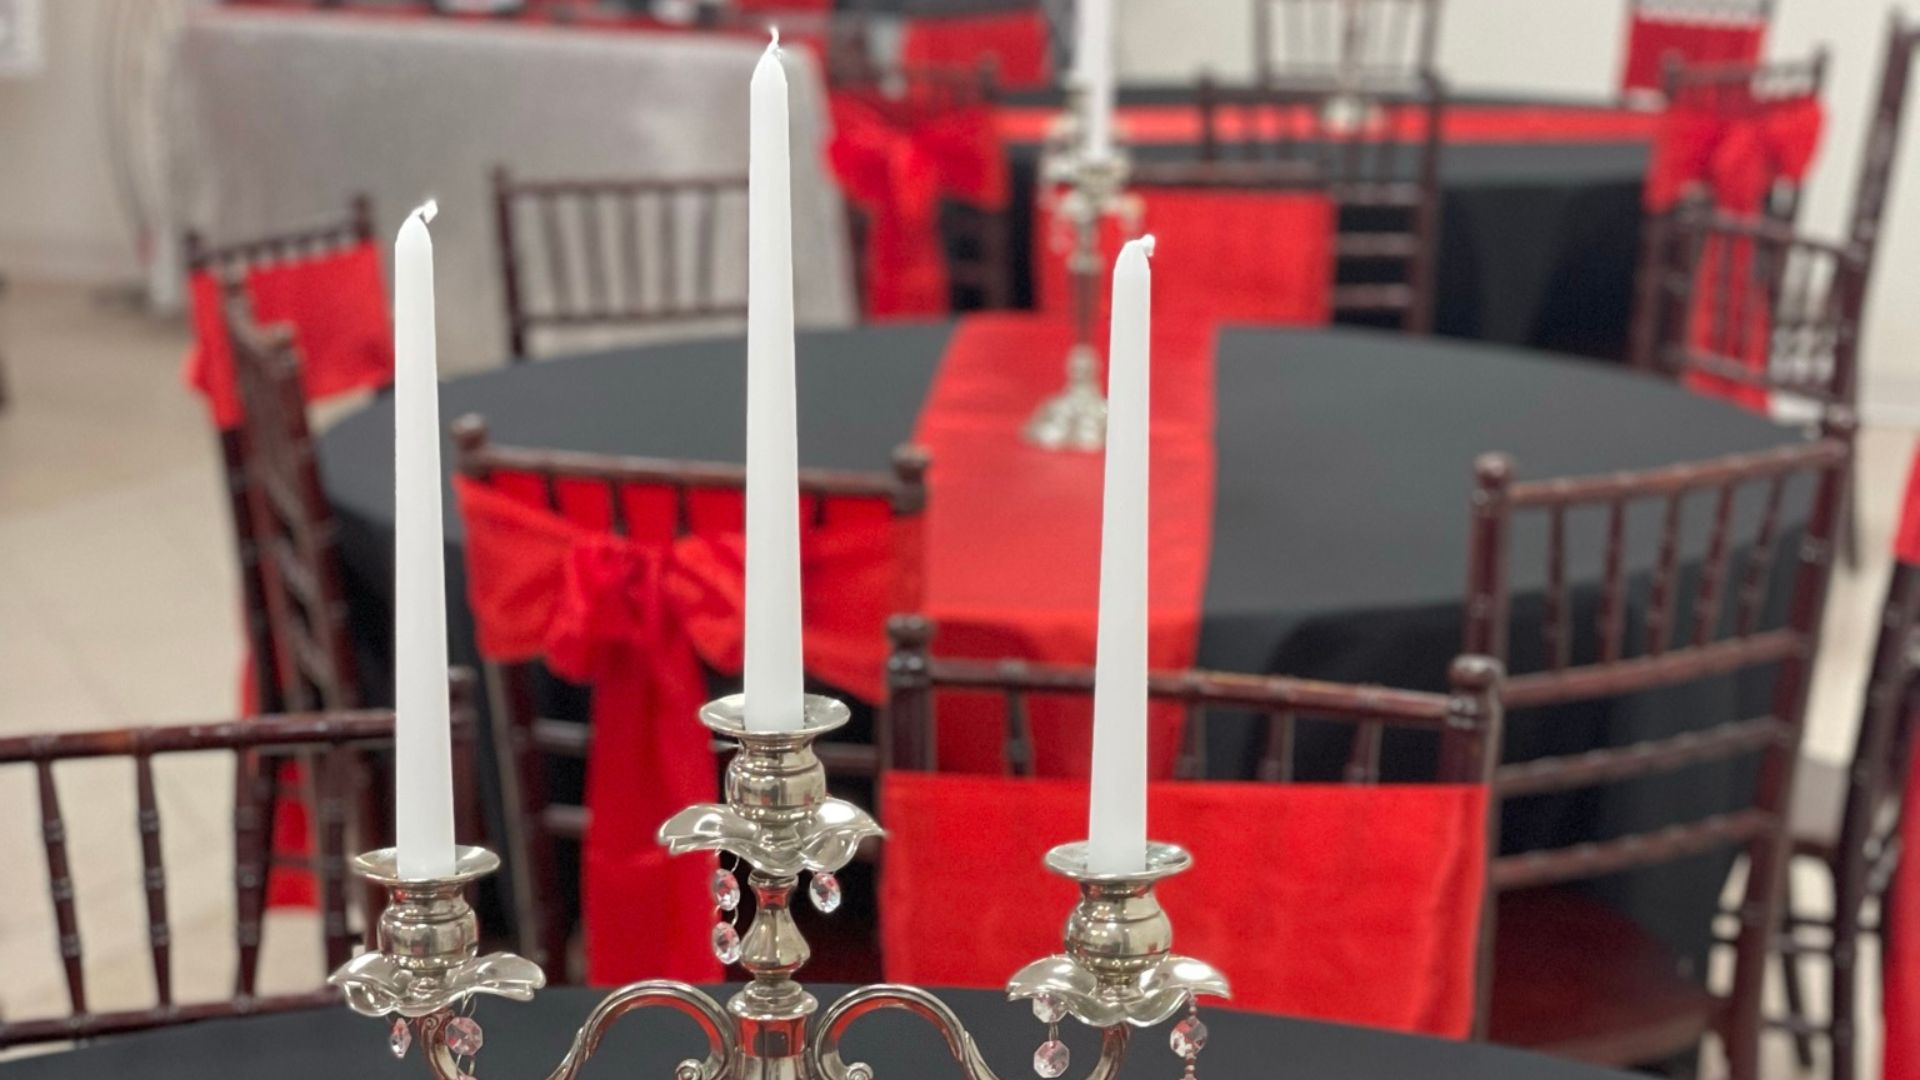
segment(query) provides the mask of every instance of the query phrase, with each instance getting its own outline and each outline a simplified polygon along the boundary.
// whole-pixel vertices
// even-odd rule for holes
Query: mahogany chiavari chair
[[[1920,567],[1896,560],[1881,611],[1880,627],[1852,758],[1843,764],[1803,755],[1795,771],[1790,829],[1791,858],[1821,866],[1832,882],[1834,900],[1831,918],[1811,916],[1798,907],[1790,881],[1783,894],[1778,944],[1785,981],[1786,1016],[1776,1022],[1791,1034],[1801,1068],[1812,1068],[1815,1036],[1829,1040],[1832,1078],[1849,1080],[1857,1074],[1857,943],[1862,933],[1878,935],[1884,919],[1869,921],[1869,910],[1881,910],[1901,851],[1896,830],[1916,728],[1920,723],[1920,682],[1916,681],[1916,660],[1920,658]],[[1815,1021],[1807,1008],[1804,959],[1824,955],[1829,965],[1831,987],[1826,1022]]]
[[[272,712],[298,707],[282,698],[276,675],[275,640],[271,632],[259,545],[249,504],[244,436],[239,425],[219,432],[222,465],[241,576],[244,629],[253,663],[251,692],[258,710]],[[331,254],[373,240],[373,213],[371,199],[365,194],[354,195],[344,218],[289,232],[214,244],[198,231],[187,231],[184,241],[188,274],[208,273],[226,285],[243,280],[250,269]]]
[[[1360,84],[1398,80],[1404,82],[1433,67],[1440,24],[1441,0],[1253,0],[1251,36],[1254,48],[1254,71],[1257,82],[1267,84],[1278,78],[1344,76]]]
[[[1920,46],[1920,21],[1908,20],[1897,7],[1890,12],[1878,88],[1869,121],[1847,232],[1848,239],[1863,253],[1863,276],[1871,273],[1882,233],[1881,227],[1898,150],[1910,76],[1916,51]]]
[[[1690,1051],[1709,1033],[1719,1034],[1735,1080],[1756,1077],[1761,993],[1787,849],[1786,814],[1852,445],[1840,417],[1827,437],[1779,449],[1640,471],[1576,478],[1517,481],[1505,456],[1485,455],[1476,466],[1465,648],[1502,659],[1521,654],[1506,687],[1510,733],[1544,721],[1534,709],[1593,707],[1622,700],[1671,701],[1667,695],[1733,685],[1729,699],[1766,698],[1765,714],[1705,724],[1685,722],[1684,709],[1661,708],[1663,735],[1502,764],[1493,775],[1496,805],[1521,798],[1575,794],[1672,777],[1700,765],[1757,769],[1753,787],[1712,812],[1675,811],[1678,821],[1634,822],[1602,840],[1504,853],[1490,867],[1490,890],[1500,900],[1481,984],[1480,1033],[1491,1040],[1619,1067],[1657,1063]],[[1720,998],[1687,976],[1678,956],[1637,924],[1569,885],[1727,851],[1746,856],[1730,994]],[[1529,555],[1544,541],[1544,587],[1536,632],[1518,633],[1511,579],[1516,551]],[[1784,619],[1775,610],[1773,569],[1785,544],[1795,560]],[[1573,563],[1591,558],[1602,575],[1597,593],[1582,585]],[[1792,517],[1804,499],[1809,515],[1797,532]]]
[[[539,884],[559,882],[560,846],[577,849],[590,823],[589,808],[562,795],[568,771],[577,776],[590,754],[593,734],[589,724],[548,715],[556,698],[544,664],[538,658],[521,662],[482,662],[490,704],[490,728],[497,753],[516,909],[522,952],[537,957],[555,979],[568,970],[570,937],[576,914]],[[610,507],[622,508],[621,491],[643,489],[671,491],[676,536],[692,531],[693,503],[704,493],[744,491],[745,471],[739,464],[655,459],[503,446],[491,442],[484,419],[469,414],[452,425],[460,474],[483,482],[499,471],[534,480],[545,491],[549,509],[560,512],[562,487],[583,482],[605,489]],[[915,446],[897,448],[890,473],[801,469],[798,488],[816,522],[824,520],[831,505],[843,501],[885,501],[895,521],[918,518],[925,510],[927,456]],[[826,739],[815,748],[831,779],[871,782],[880,773],[881,755],[874,746]],[[920,553],[917,549],[898,556],[916,564],[899,572],[918,581]],[[625,509],[613,510],[612,528],[626,533]],[[914,583],[902,595],[917,593]]]
[[[1293,167],[1322,179],[1339,212],[1335,243],[1336,273],[1331,305],[1336,321],[1395,326],[1413,334],[1431,332],[1434,316],[1434,272],[1440,217],[1439,158],[1446,108],[1446,88],[1435,72],[1421,70],[1412,98],[1368,89],[1341,89],[1326,81],[1229,88],[1202,77],[1196,90],[1202,124],[1201,161],[1263,162],[1270,167]]]
[[[906,65],[888,68],[875,64],[863,54],[847,53],[837,59],[830,57],[829,77],[835,94],[851,96],[885,114],[898,114],[903,125],[938,124],[942,117],[974,112],[990,125],[992,109],[999,96],[991,58],[972,70]],[[1007,308],[1011,302],[1010,222],[1007,209],[975,206],[956,199],[946,199],[941,208],[941,234],[945,239],[948,286],[958,293],[956,310]],[[869,287],[867,262],[858,255],[866,249],[869,222],[858,207],[848,202],[848,225],[856,272],[856,290],[864,303]]]
[[[1753,63],[1759,59],[1775,5],[1773,0],[1629,0],[1627,32],[1620,83],[1623,94],[1661,90],[1661,74],[1670,60],[1685,63]]]
[[[714,253],[719,249],[723,215],[744,234],[747,190],[746,175],[685,178],[519,179],[500,165],[492,173],[498,255],[512,363],[524,362],[534,355],[534,333],[695,324],[744,319],[746,312],[744,277],[735,289],[723,279]]]
[[[36,785],[39,827],[68,1003],[61,1016],[0,1019],[0,1050],[28,1044],[82,1040],[192,1022],[324,1006],[338,998],[323,982],[326,971],[315,972],[314,990],[262,994],[259,985],[273,816],[272,763],[299,755],[315,763],[320,929],[327,971],[344,962],[363,933],[369,932],[380,907],[353,908],[347,865],[348,852],[387,843],[386,836],[355,815],[353,793],[367,781],[374,753],[392,744],[393,718],[391,712],[347,711],[263,716],[225,722],[0,737],[0,767],[30,767]],[[163,854],[159,759],[210,752],[225,753],[234,759],[236,801],[233,824],[234,943],[237,954],[232,993],[228,999],[199,1002],[176,1001],[175,940],[169,916],[168,876]],[[153,971],[154,1005],[141,1008],[100,1011],[90,1001],[78,906],[97,867],[72,865],[61,781],[68,764],[106,759],[124,760],[131,766],[145,903],[147,941]],[[457,763],[471,742],[472,720],[465,679],[455,678],[453,718]]]
[[[1857,396],[1857,355],[1866,287],[1867,252],[1858,245],[1813,239],[1776,220],[1729,215],[1694,199],[1673,213],[1641,291],[1645,314],[1636,316],[1633,345],[1636,367],[1725,387],[1732,396],[1779,405],[1792,400],[1810,403],[1818,410],[1852,409]]]

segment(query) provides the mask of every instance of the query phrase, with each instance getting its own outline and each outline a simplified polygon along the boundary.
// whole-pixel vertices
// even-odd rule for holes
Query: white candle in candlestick
[[[744,661],[744,722],[751,731],[797,730],[803,724],[803,696],[791,225],[787,84],[776,35],[754,70],[750,83],[749,242],[747,355],[746,554]]]
[[[440,440],[432,244],[427,225],[438,209],[431,200],[406,218],[396,240],[394,264],[395,444],[395,649],[396,775],[395,810],[398,870],[406,878],[444,877],[455,865],[440,458]]]
[[[1115,95],[1112,50],[1112,0],[1079,0],[1077,7],[1077,32],[1074,65],[1085,100],[1085,149],[1090,157],[1100,159],[1110,157],[1112,146],[1111,129]]]
[[[1109,350],[1108,407],[1101,544],[1088,859],[1090,869],[1111,874],[1142,870],[1146,851],[1149,433],[1151,255],[1155,240],[1148,236],[1126,243],[1118,257],[1113,275]]]

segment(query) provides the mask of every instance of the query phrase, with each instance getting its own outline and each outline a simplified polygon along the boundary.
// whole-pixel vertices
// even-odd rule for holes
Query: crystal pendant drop
[[[1169,1037],[1170,1047],[1175,1055],[1185,1058],[1198,1054],[1205,1047],[1208,1037],[1208,1030],[1205,1024],[1198,1016],[1190,1015],[1174,1026]]]
[[[389,1047],[393,1055],[397,1059],[404,1058],[412,1044],[413,1036],[408,1022],[404,1019],[396,1018],[390,1030]]]
[[[823,913],[832,913],[839,907],[842,901],[841,887],[835,875],[827,872],[816,872],[811,877],[809,888],[809,897],[814,908]]]
[[[710,887],[716,905],[721,911],[732,912],[738,908],[742,896],[738,880],[734,874],[725,870],[715,870]]]
[[[711,937],[711,944],[715,956],[722,964],[733,964],[739,959],[741,952],[741,943],[738,933],[731,924],[722,922],[715,925]]]
[[[1053,1080],[1063,1075],[1069,1066],[1070,1052],[1066,1044],[1056,1039],[1050,1039],[1040,1045],[1034,1055],[1033,1062],[1035,1073],[1047,1080]]]
[[[445,1032],[445,1041],[448,1048],[457,1056],[470,1057],[478,1053],[484,1042],[484,1036],[480,1025],[469,1017],[458,1017],[448,1022]]]
[[[1065,1018],[1067,1012],[1064,1002],[1054,995],[1042,993],[1032,998],[1032,1008],[1035,1016],[1041,1023],[1054,1024]]]

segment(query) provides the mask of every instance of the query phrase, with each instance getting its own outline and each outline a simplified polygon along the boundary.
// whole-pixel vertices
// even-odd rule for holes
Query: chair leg
[[[1801,1070],[1809,1070],[1814,1066],[1812,1038],[1807,1030],[1808,1018],[1805,1002],[1804,970],[1800,953],[1782,945],[1775,948],[1780,964],[1784,988],[1787,1015],[1791,1023],[1795,1059]],[[1797,914],[1789,868],[1782,894],[1781,933],[1784,939],[1791,937],[1793,922]]]
[[[1856,1048],[1855,1035],[1858,953],[1864,898],[1858,884],[1865,875],[1861,867],[1848,865],[1844,862],[1834,869],[1837,887],[1832,940],[1830,944],[1831,983],[1830,1074],[1833,1080],[1852,1080],[1856,1072]],[[1880,942],[1882,972],[1886,970],[1885,937]]]

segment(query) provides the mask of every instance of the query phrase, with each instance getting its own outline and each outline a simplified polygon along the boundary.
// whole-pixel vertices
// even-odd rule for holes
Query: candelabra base
[[[1026,425],[1024,435],[1029,442],[1049,450],[1075,450],[1094,452],[1104,448],[1108,407],[1106,400],[1092,374],[1097,368],[1098,358],[1091,344],[1080,343],[1073,346],[1068,359],[1069,378],[1065,387],[1040,405]]]

